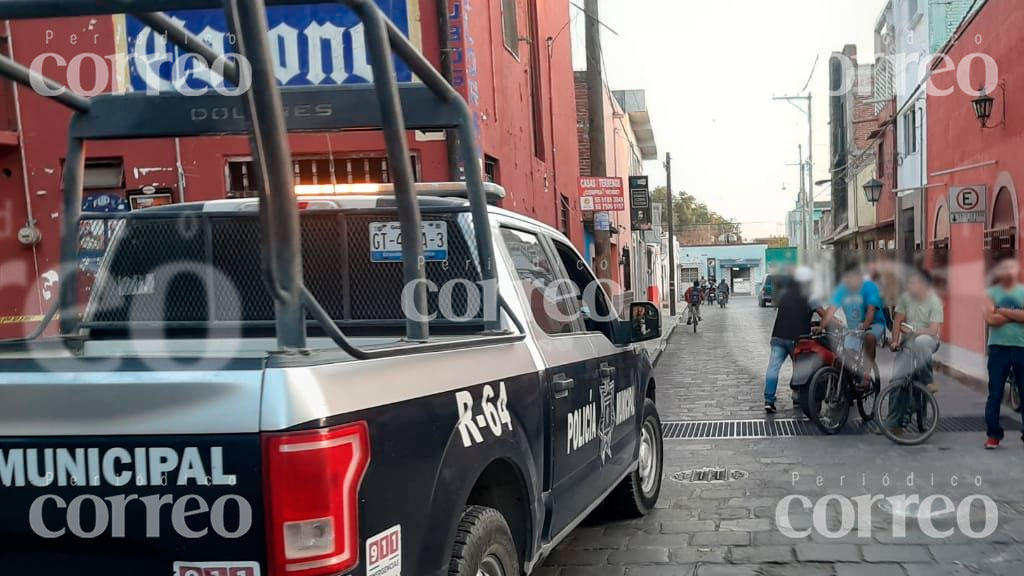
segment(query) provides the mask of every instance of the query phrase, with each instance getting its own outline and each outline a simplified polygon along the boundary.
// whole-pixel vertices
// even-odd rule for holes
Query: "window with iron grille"
[[[537,0],[528,0],[529,24],[529,36],[531,40],[529,44],[529,59],[530,71],[532,115],[533,125],[534,155],[542,161],[546,159],[544,126],[543,95],[541,73],[541,66],[540,43],[535,40],[539,37],[539,28]]]
[[[499,177],[500,177],[499,162],[496,158],[485,155],[484,160],[484,178],[486,182],[500,184]]]
[[[384,156],[334,156],[295,158],[293,164],[294,181],[296,185],[379,183],[391,183],[388,159]],[[229,160],[226,167],[227,189],[227,198],[257,197],[259,188],[254,161],[250,158],[238,158]],[[420,177],[417,159],[413,155],[412,160],[414,178],[419,181]]]
[[[680,268],[679,282],[683,285],[692,285],[693,281],[697,281],[700,279],[699,268]]]
[[[904,153],[907,155],[918,153],[918,138],[917,134],[918,124],[917,112],[916,108],[913,108],[904,115]]]
[[[560,225],[560,231],[567,237],[571,238],[570,215],[570,208],[569,199],[564,195],[560,195],[560,215],[559,219]]]
[[[502,0],[501,4],[504,45],[510,52],[518,58],[519,56],[519,40],[517,4],[517,0]]]

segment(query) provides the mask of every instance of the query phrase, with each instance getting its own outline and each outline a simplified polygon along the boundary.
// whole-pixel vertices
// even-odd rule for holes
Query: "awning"
[[[651,120],[646,105],[645,90],[622,90],[612,92],[621,109],[628,115],[631,127],[637,140],[637,145],[640,150],[642,161],[658,160],[658,152]]]

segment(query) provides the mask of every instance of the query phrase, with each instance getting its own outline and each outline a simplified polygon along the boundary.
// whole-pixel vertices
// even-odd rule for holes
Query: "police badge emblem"
[[[598,426],[598,435],[600,442],[600,454],[603,466],[611,456],[611,442],[616,423],[615,408],[615,383],[613,377],[603,377],[599,388],[600,394],[600,401],[601,411]]]

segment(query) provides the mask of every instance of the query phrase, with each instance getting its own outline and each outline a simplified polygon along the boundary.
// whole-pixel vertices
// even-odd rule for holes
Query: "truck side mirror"
[[[648,302],[632,303],[629,310],[629,320],[631,328],[631,335],[630,339],[631,343],[638,343],[657,339],[661,337],[662,331],[662,323],[661,312],[656,305]]]

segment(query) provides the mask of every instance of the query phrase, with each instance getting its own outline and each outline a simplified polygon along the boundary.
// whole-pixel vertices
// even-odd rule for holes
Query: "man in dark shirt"
[[[809,268],[801,267],[796,270],[792,281],[789,285],[775,287],[782,291],[778,298],[777,315],[773,330],[771,342],[771,353],[765,381],[765,411],[769,414],[776,413],[776,396],[780,372],[787,358],[791,357],[799,338],[810,333],[813,316],[816,311],[820,316],[823,312],[818,304],[812,302],[810,297],[813,281],[813,273]]]

